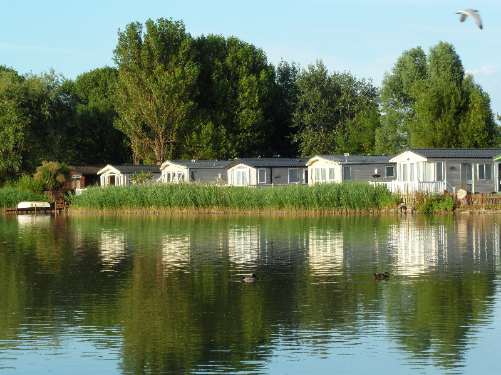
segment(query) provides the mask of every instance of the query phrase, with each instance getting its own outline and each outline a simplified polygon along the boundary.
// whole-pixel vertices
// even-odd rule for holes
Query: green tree
[[[197,82],[198,89],[196,98],[197,108],[196,124],[191,135],[187,140],[187,147],[183,156],[196,158],[207,156],[222,158],[230,158],[240,156],[253,156],[269,151],[270,138],[273,130],[272,110],[275,85],[274,67],[269,64],[263,51],[250,44],[233,37],[225,38],[214,34],[197,38],[194,42],[195,59],[200,70]]]
[[[293,122],[293,116],[298,100],[298,90],[297,81],[300,70],[299,65],[293,63],[289,63],[285,61],[281,61],[276,68],[276,87],[273,105],[274,112],[273,113],[274,124],[271,138],[273,142],[270,146],[271,152],[281,154],[279,155],[293,156],[297,155],[297,149],[296,145],[293,141],[296,129]]]
[[[417,87],[427,76],[427,68],[426,55],[420,46],[413,49],[406,51],[401,55],[390,73],[385,75],[381,90],[381,127],[376,130],[375,141],[376,152],[383,154],[394,154],[408,147],[409,125],[415,114],[414,107],[416,99]]]
[[[491,108],[489,95],[477,84],[473,80],[472,76],[466,76],[463,85],[464,92],[467,103],[459,128],[459,141],[463,147],[479,148],[487,146],[496,146],[497,128]]]
[[[134,161],[152,160],[158,163],[179,154],[184,134],[188,133],[191,126],[191,113],[194,107],[193,94],[199,69],[193,61],[192,38],[186,31],[182,22],[160,18],[156,22],[150,19],[145,22],[145,33],[140,23],[132,23],[126,26],[125,31],[119,31],[117,47],[114,52],[115,61],[118,67],[117,101],[116,106],[118,114],[116,125],[129,139]]]
[[[298,78],[298,101],[293,116],[294,126],[298,129],[294,137],[300,152],[304,156],[322,153],[349,152],[364,152],[368,153],[373,151],[375,129],[379,126],[379,114],[377,108],[377,90],[370,82],[358,79],[349,73],[336,73],[330,74],[323,63],[318,62],[301,72]]]
[[[13,70],[0,66],[0,170],[0,181],[17,174],[20,170],[22,165],[22,151],[24,147],[25,133],[29,123],[29,119],[22,106],[23,89],[22,84],[23,79]]]
[[[73,93],[76,97],[75,117],[77,132],[73,137],[78,143],[74,146],[80,151],[73,162],[94,164],[103,163],[122,163],[129,160],[129,152],[124,134],[114,127],[116,116],[114,97],[118,75],[117,69],[109,67],[105,67],[92,70],[82,74],[77,77],[72,88]]]
[[[460,58],[451,44],[441,42],[431,48],[427,57],[420,47],[404,52],[390,74],[386,75],[381,92],[382,126],[376,132],[376,151],[383,153],[395,153],[407,147],[487,147],[495,144],[496,127],[490,105],[490,98],[471,77],[465,77],[464,69]]]

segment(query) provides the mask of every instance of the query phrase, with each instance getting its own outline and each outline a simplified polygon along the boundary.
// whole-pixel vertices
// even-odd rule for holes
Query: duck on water
[[[389,272],[378,272],[373,274],[375,280],[379,281],[383,280],[387,280],[391,277],[390,276]]]
[[[253,274],[245,276],[242,277],[242,282],[247,283],[252,283],[256,282],[257,278],[257,277],[253,272]]]

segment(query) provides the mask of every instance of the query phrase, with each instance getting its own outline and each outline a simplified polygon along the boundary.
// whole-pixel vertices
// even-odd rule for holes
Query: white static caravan
[[[161,177],[160,181],[164,183],[183,183],[181,182],[192,183],[221,184],[226,184],[227,178],[227,174],[226,167],[231,163],[230,161],[212,160],[176,160],[170,161],[168,160],[163,163],[160,168],[161,172]]]
[[[141,173],[152,173],[152,182],[157,181],[160,176],[160,170],[158,166],[140,165],[111,165],[109,164],[96,173],[100,176],[100,186],[104,187],[107,186],[129,186],[132,182],[131,180],[134,175]]]
[[[475,193],[489,193],[500,190],[499,162],[494,161],[496,157],[501,154],[501,149],[448,149],[439,148],[435,149],[411,149],[396,156],[391,160],[397,164],[397,180],[387,185],[392,192],[411,193],[418,192],[433,193],[454,192],[460,189]]]
[[[227,169],[228,179],[228,184],[235,186],[265,186],[295,184],[306,184],[308,179],[306,163],[306,159],[284,158],[241,158],[233,161]]]
[[[311,185],[321,183],[339,183],[349,181],[390,181],[396,178],[395,168],[395,164],[390,161],[390,157],[386,156],[365,156],[344,154],[346,155],[320,155],[310,158],[307,163],[308,167],[309,183]]]

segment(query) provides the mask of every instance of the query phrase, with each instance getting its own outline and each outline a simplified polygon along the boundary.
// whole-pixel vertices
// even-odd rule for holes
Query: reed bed
[[[145,209],[162,210],[166,209],[187,210],[245,210],[257,211],[261,210],[314,211],[326,211],[347,210],[354,211],[375,210],[393,207],[397,204],[398,197],[390,193],[384,186],[371,186],[365,183],[347,183],[338,184],[307,186],[296,185],[256,188],[187,184],[171,185],[167,184],[139,185],[124,187],[90,188],[81,194],[70,198],[72,207],[83,209],[112,210],[126,210]]]
[[[21,188],[11,186],[8,186],[0,188],[0,208],[4,209],[7,208],[12,208],[16,207],[19,202],[24,201],[47,201],[47,197],[43,194],[33,192],[29,190],[19,189]]]

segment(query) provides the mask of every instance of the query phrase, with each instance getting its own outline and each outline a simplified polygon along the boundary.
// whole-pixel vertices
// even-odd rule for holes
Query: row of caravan
[[[308,159],[294,158],[241,158],[227,161],[215,160],[168,160],[158,167],[154,166],[108,165],[98,172],[101,186],[118,185],[128,185],[135,174],[145,172],[152,174],[152,179],[165,183],[195,183],[216,184],[238,186],[257,186],[341,182],[349,180],[371,180],[375,177],[380,180],[389,181],[395,178],[395,165],[389,161],[390,157],[382,156],[358,156],[345,154],[341,156],[325,155]]]
[[[167,160],[160,166],[132,165],[107,165],[97,172],[100,186],[125,186],[131,184],[134,175],[145,172],[151,174],[153,180],[164,183],[198,183],[240,186],[268,186],[294,184],[339,183],[347,181],[366,181],[376,184],[383,184],[394,192],[414,192],[418,191],[434,193],[464,189],[471,192],[489,193],[501,191],[501,149],[411,149],[394,156],[328,155],[319,155],[308,159],[294,158],[241,158],[227,161],[219,160]]]

